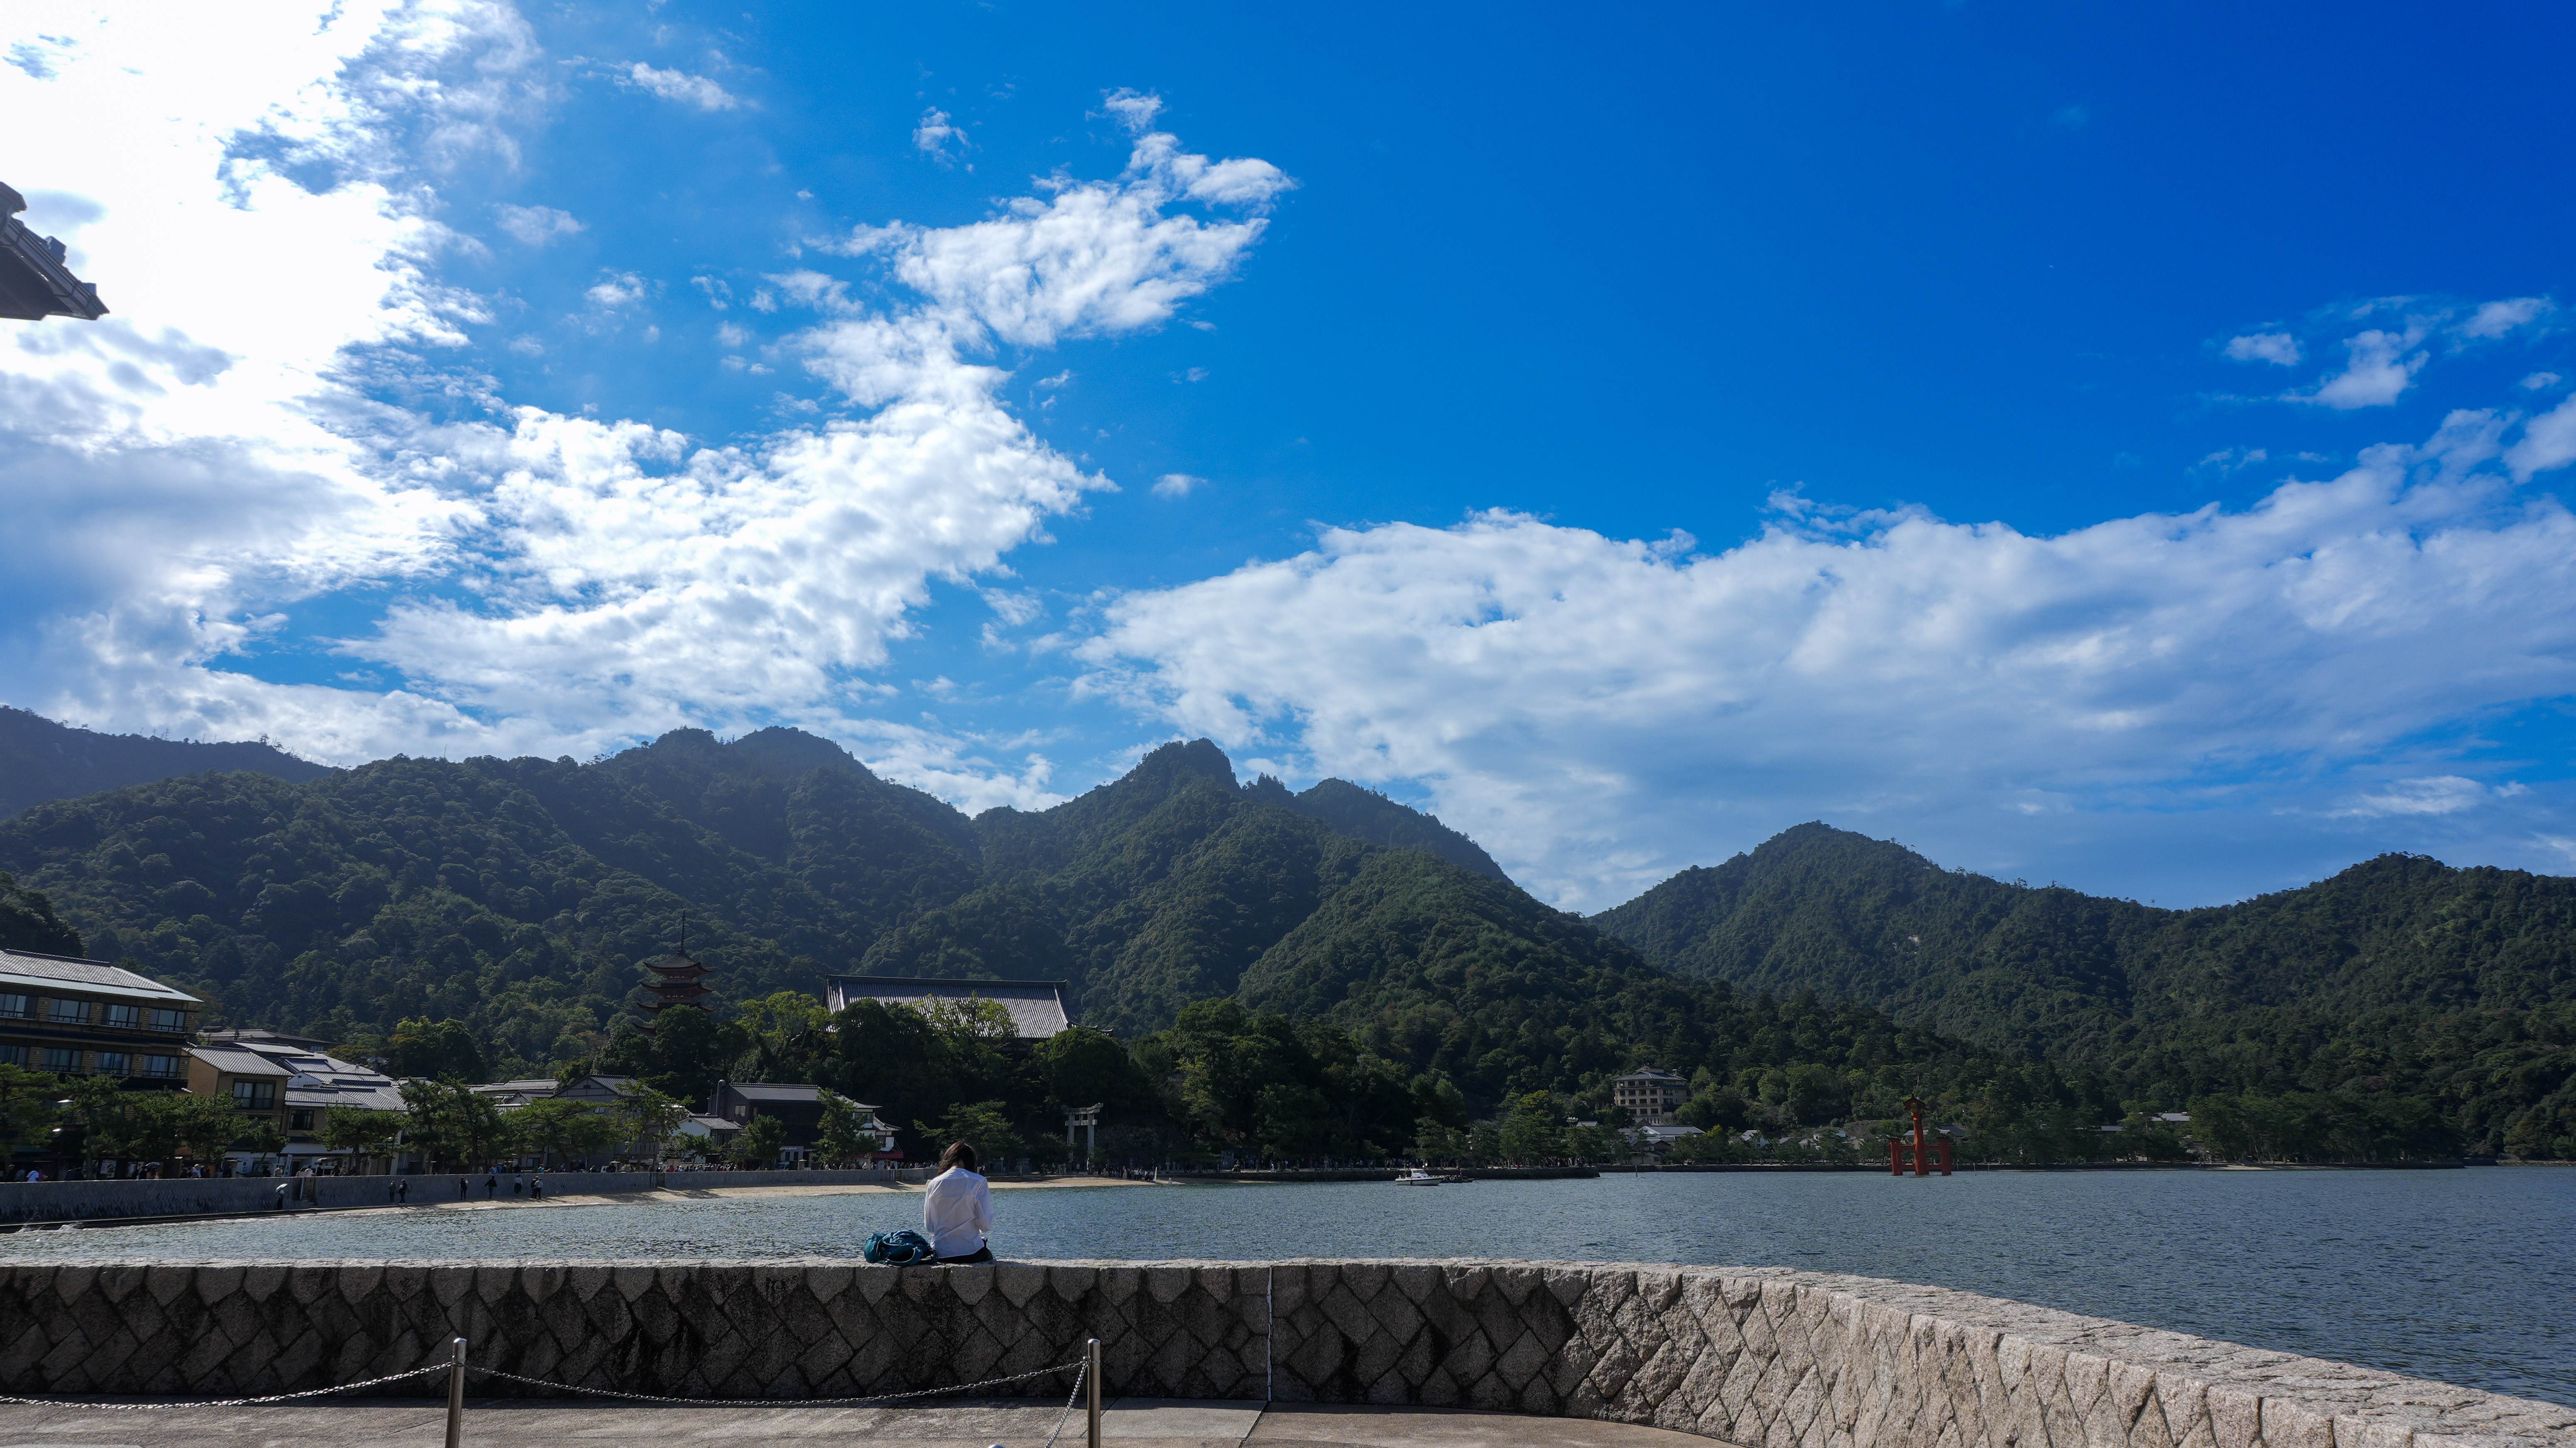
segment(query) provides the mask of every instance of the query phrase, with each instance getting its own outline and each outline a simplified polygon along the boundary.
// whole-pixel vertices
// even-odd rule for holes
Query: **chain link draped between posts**
[[[1086,1366],[1079,1360],[1009,1376],[956,1385],[858,1397],[729,1399],[657,1395],[563,1384],[470,1363],[465,1366],[467,1372],[567,1393],[624,1400],[699,1406],[782,1408],[853,1406],[956,1394],[1025,1381]]]
[[[1052,1448],[1082,1392],[1088,1375],[1088,1359],[1077,1359],[1067,1363],[971,1383],[857,1397],[727,1399],[657,1395],[557,1383],[468,1362],[461,1365],[464,1371],[563,1393],[622,1400],[707,1407],[801,1408],[853,1406],[952,1395],[1027,1381],[1070,1370],[1075,1373],[1073,1388],[1048,1444]],[[126,1412],[255,1406],[310,1399],[418,1378],[450,1374],[459,1364],[443,1362],[367,1380],[289,1393],[231,1399],[179,1402],[105,1403],[0,1395],[0,1404],[9,1404]]]

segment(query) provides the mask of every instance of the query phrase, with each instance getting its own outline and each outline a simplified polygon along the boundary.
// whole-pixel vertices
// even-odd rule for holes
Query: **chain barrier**
[[[1045,1448],[1053,1448],[1061,1432],[1082,1392],[1088,1369],[1086,1360],[1077,1365],[1077,1371],[1072,1390],[1069,1394],[1065,1407],[1047,1441]]]
[[[466,1364],[466,1371],[560,1392],[625,1400],[701,1406],[784,1408],[851,1406],[956,1394],[1028,1380],[1086,1366],[1082,1359],[1015,1375],[965,1384],[859,1397],[726,1399],[657,1395],[584,1387],[528,1377],[473,1363]]]
[[[441,1363],[364,1381],[290,1393],[225,1400],[193,1402],[101,1403],[70,1401],[57,1399],[0,1396],[0,1404],[40,1406],[130,1412],[170,1409],[215,1408],[264,1405],[313,1398],[378,1386],[408,1379],[445,1374],[451,1371],[451,1364]]]
[[[851,1406],[957,1394],[1031,1380],[1070,1369],[1075,1371],[1074,1388],[1048,1446],[1052,1447],[1082,1390],[1088,1362],[1080,1359],[1015,1375],[965,1384],[859,1397],[822,1399],[796,1398],[724,1399],[664,1396],[576,1386],[529,1377],[469,1362],[464,1371],[560,1392],[625,1400],[688,1405],[779,1408]],[[176,1409],[258,1406],[320,1397],[451,1372],[454,1364],[441,1363],[363,1381],[268,1396],[189,1402],[99,1403],[0,1395],[0,1404],[40,1406],[128,1412]]]

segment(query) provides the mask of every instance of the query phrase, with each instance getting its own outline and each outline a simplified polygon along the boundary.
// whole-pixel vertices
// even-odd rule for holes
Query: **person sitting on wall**
[[[926,1184],[924,1200],[923,1233],[931,1240],[938,1265],[993,1262],[987,1239],[993,1225],[989,1184],[976,1170],[980,1160],[974,1147],[962,1141],[947,1146],[940,1159],[941,1173]]]

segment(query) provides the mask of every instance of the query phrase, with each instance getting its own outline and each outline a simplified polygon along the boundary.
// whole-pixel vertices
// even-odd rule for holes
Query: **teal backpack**
[[[936,1256],[933,1244],[916,1231],[905,1229],[893,1232],[879,1232],[872,1235],[863,1248],[864,1259],[871,1264],[901,1266],[934,1262]]]

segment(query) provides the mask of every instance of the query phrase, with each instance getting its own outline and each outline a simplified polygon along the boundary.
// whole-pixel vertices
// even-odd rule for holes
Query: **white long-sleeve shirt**
[[[932,1242],[937,1256],[945,1258],[971,1255],[983,1247],[993,1225],[989,1184],[982,1176],[958,1166],[932,1179],[925,1188],[923,1232]]]

